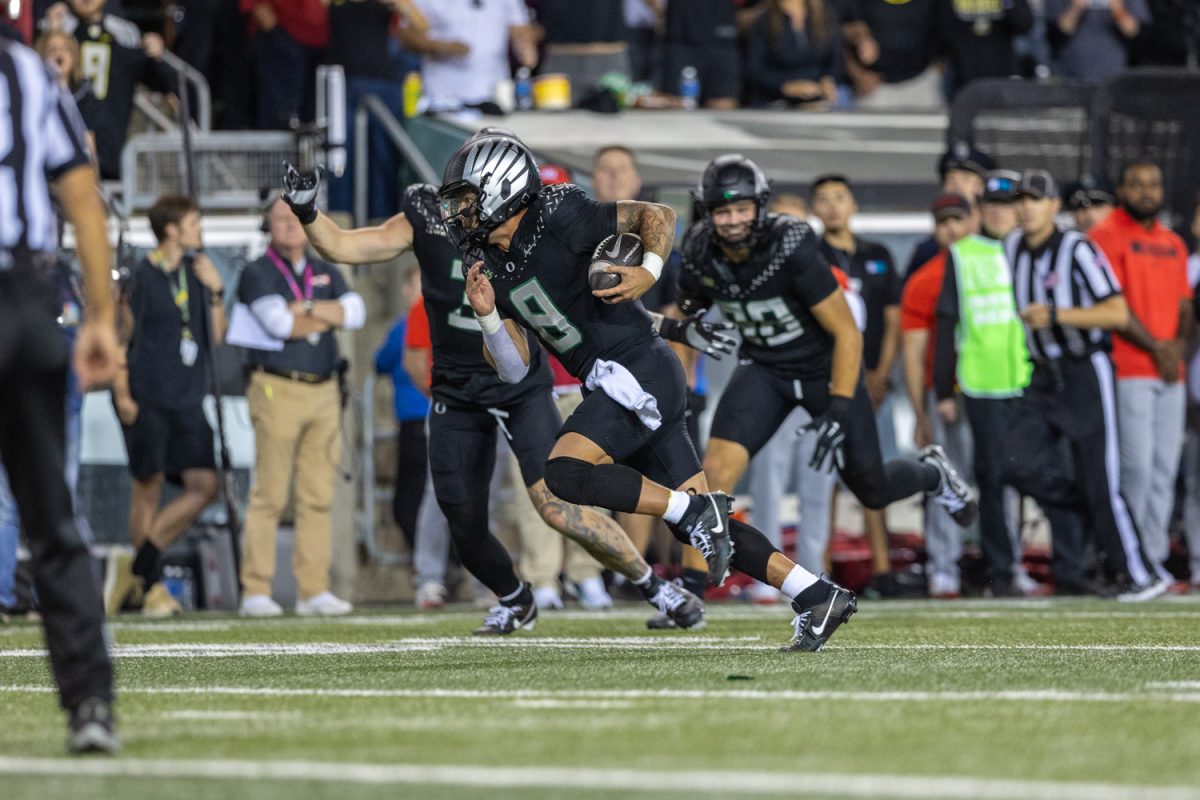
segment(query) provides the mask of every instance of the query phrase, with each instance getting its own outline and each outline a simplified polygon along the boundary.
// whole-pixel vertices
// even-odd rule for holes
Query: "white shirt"
[[[464,57],[449,59],[423,57],[422,70],[425,91],[433,110],[454,110],[467,105],[493,100],[495,83],[509,77],[509,28],[529,24],[529,12],[523,0],[414,0],[429,22],[428,38],[443,41],[461,41],[470,47],[470,52]]]

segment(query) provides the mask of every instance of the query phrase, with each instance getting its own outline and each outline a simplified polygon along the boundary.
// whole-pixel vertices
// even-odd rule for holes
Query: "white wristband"
[[[493,334],[499,331],[503,324],[497,309],[493,307],[493,311],[484,316],[475,315],[484,333],[489,334]]]
[[[656,281],[660,278],[664,265],[663,259],[655,253],[649,252],[644,254],[641,267],[651,273]]]

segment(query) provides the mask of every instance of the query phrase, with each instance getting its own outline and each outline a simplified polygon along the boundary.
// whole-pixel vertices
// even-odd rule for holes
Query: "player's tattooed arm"
[[[546,487],[543,480],[528,488],[530,497],[543,519],[553,528],[579,544],[602,565],[634,581],[641,579],[647,572],[648,566],[629,538],[614,520],[592,509],[570,504],[554,496]]]
[[[635,201],[623,201],[617,203],[617,232],[622,233],[636,233],[641,237],[645,251],[656,255],[665,261],[670,254],[674,242],[676,215],[673,209],[663,204]]]

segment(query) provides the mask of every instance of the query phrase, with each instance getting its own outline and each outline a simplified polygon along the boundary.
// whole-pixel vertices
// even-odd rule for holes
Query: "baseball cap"
[[[547,186],[570,183],[572,179],[569,171],[564,167],[551,163],[543,163],[539,169],[540,180],[543,186]]]
[[[960,194],[941,194],[933,201],[930,210],[936,222],[952,217],[965,218],[971,216],[971,207],[967,200]]]
[[[986,177],[986,173],[997,168],[993,159],[981,151],[972,147],[966,141],[958,141],[953,144],[940,159],[938,169],[940,177],[944,178],[947,172],[954,169],[963,170],[975,173],[981,177]]]
[[[1010,170],[996,169],[988,172],[985,177],[985,188],[982,199],[986,202],[1003,203],[1015,201],[1016,191],[1021,179],[1020,173]]]
[[[1069,211],[1074,211],[1100,204],[1115,205],[1115,196],[1111,186],[1107,182],[1099,181],[1089,176],[1077,183],[1069,186],[1064,193],[1067,198],[1067,206]]]
[[[1040,169],[1027,169],[1022,174],[1021,179],[1016,191],[1017,197],[1028,196],[1038,199],[1052,199],[1060,197],[1058,186],[1053,177],[1048,171]]]

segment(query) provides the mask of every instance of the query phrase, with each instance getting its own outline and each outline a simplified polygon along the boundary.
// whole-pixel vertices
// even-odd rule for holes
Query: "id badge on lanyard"
[[[178,285],[171,287],[174,301],[180,313],[181,322],[180,357],[182,365],[189,368],[195,365],[199,354],[199,345],[193,337],[189,326],[190,320],[190,295],[188,287],[185,263],[181,261],[175,271]],[[163,270],[163,261],[160,251],[154,251],[150,256],[153,263]],[[170,274],[164,270],[170,287]]]
[[[295,298],[299,302],[311,301],[313,293],[313,272],[311,263],[306,263],[303,275],[304,287],[303,294],[291,271],[279,255],[273,249],[267,248],[267,255],[287,282]],[[312,346],[316,346],[320,343],[321,334],[316,331],[305,336],[305,340]]]

